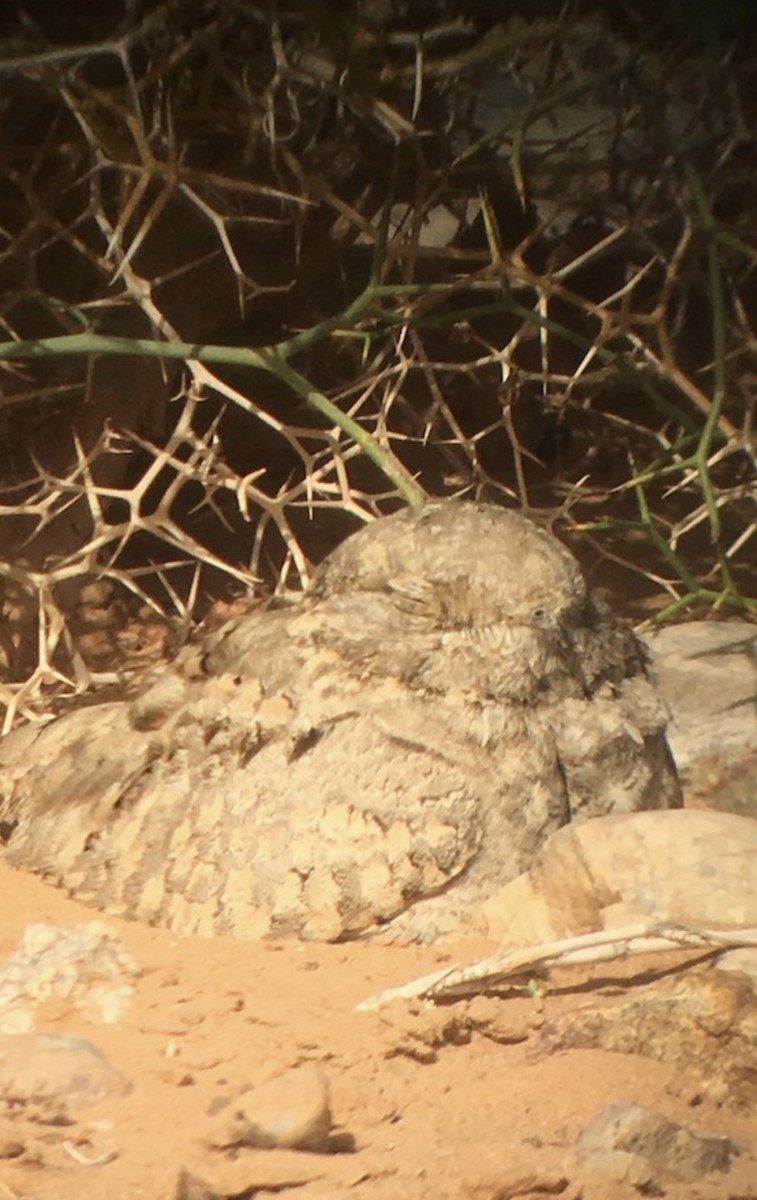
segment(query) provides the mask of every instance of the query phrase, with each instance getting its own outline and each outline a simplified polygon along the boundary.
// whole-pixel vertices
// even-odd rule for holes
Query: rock
[[[744,622],[701,621],[668,626],[647,633],[645,639],[652,653],[655,678],[660,692],[672,712],[668,738],[679,770],[687,770],[700,759],[711,755],[738,757],[746,749],[757,750],[757,626]]]
[[[384,1031],[389,1043],[385,1053],[386,1058],[404,1056],[422,1064],[430,1064],[437,1061],[441,1051],[448,1047],[468,1044],[475,1033],[499,1044],[513,1044],[525,1042],[533,1031],[535,1020],[541,1021],[531,1008],[524,1009],[502,1004],[489,998],[479,996],[450,1008],[425,1004],[416,999],[408,1001],[395,1001],[383,1016]]]
[[[217,1150],[235,1147],[286,1148],[322,1153],[328,1151],[332,1122],[328,1085],[325,1075],[316,1067],[303,1066],[288,1071],[253,1088],[246,1090],[214,1112],[212,1129],[207,1136],[208,1143]]]
[[[188,1171],[182,1170],[179,1175],[175,1191],[175,1200],[225,1200],[225,1195],[216,1190],[211,1184]]]
[[[732,1158],[739,1151],[729,1139],[713,1135],[703,1135],[640,1105],[619,1101],[604,1108],[581,1133],[577,1143],[577,1157],[582,1164],[615,1180],[632,1184],[642,1195],[659,1194],[660,1181],[692,1182],[711,1172],[727,1172]]]
[[[552,1053],[571,1048],[596,1048],[645,1056],[672,1065],[682,1086],[696,1088],[718,1103],[749,1110],[757,1104],[757,979],[740,973],[698,968],[687,970],[685,974],[666,977],[617,997],[599,996],[572,1011],[567,1011],[545,1022],[534,1044],[538,1053]]]
[[[208,1162],[207,1150],[201,1161],[179,1171],[174,1192],[174,1200],[238,1200],[256,1197],[290,1195],[318,1178],[320,1173],[309,1164],[299,1171],[294,1167],[289,1155],[284,1163],[272,1163],[267,1156],[258,1156],[253,1160],[251,1156],[245,1156]],[[213,1177],[207,1177],[209,1170]]]
[[[312,592],[291,608],[253,612],[204,643],[205,676],[198,676],[196,647],[187,674],[178,663],[131,702],[87,707],[37,730],[21,729],[0,743],[0,818],[10,863],[36,870],[96,906],[187,932],[339,939],[381,932],[430,939],[464,927],[475,904],[526,868],[545,837],[572,819],[680,804],[680,793],[664,734],[666,715],[646,675],[645,654],[634,634],[588,596],[575,560],[555,538],[520,515],[487,505],[448,501],[375,521],[339,547],[317,573]]]
[[[96,1045],[87,1039],[63,1034],[45,1033],[20,1033],[16,1034],[0,1034],[0,1096],[3,1104],[14,1107],[22,1106],[41,1111],[40,1120],[58,1122],[63,1114],[93,1105],[107,1098],[128,1095],[133,1086],[109,1061]]]
[[[502,1165],[498,1170],[466,1180],[463,1193],[465,1200],[546,1200],[550,1197],[558,1197],[562,1200],[581,1200],[582,1193],[570,1187],[570,1180],[559,1168],[552,1170],[540,1161],[532,1162],[522,1165],[510,1162]],[[546,1156],[542,1153],[537,1157],[541,1160]]]
[[[672,714],[668,736],[688,801],[757,818],[757,626],[743,622],[721,622],[707,621],[671,626],[649,632],[645,638],[652,651],[654,671],[658,687]]]
[[[736,949],[726,951],[717,957],[715,964],[718,968],[723,970],[740,972],[757,978],[757,947],[740,947]]]
[[[32,924],[26,928],[19,948],[0,964],[0,1032],[15,1033],[30,1030],[34,1024],[34,1007],[41,1001],[54,996],[69,1002],[93,1021],[114,1023],[133,999],[133,987],[129,980],[138,974],[138,968],[107,925],[100,921],[93,921],[70,928],[63,928],[42,924]]]
[[[17,1137],[11,1137],[0,1133],[0,1160],[10,1160],[21,1157],[25,1153],[26,1147],[25,1143]]]
[[[757,925],[757,821],[736,814],[691,810],[613,814],[564,828],[552,835],[538,852],[529,871],[497,891],[483,904],[482,911],[490,937],[508,944],[527,944],[632,922],[640,918],[705,925]]]

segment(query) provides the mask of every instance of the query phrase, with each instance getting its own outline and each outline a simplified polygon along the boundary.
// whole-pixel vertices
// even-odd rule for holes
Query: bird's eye
[[[538,606],[531,611],[531,620],[533,623],[543,625],[548,623],[549,619],[549,613],[545,607]]]

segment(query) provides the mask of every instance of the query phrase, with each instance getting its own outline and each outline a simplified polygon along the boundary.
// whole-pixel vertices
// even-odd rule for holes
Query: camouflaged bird
[[[428,939],[462,928],[490,893],[526,868],[547,835],[569,821],[611,812],[679,806],[680,791],[665,738],[665,713],[646,674],[644,651],[633,633],[588,595],[576,561],[552,535],[518,514],[484,504],[444,501],[376,520],[348,539],[322,564],[308,593],[295,606],[256,612],[205,640],[200,655],[165,669],[136,700],[85,707],[46,726],[21,729],[0,742],[0,816],[9,862],[35,870],[96,907],[186,932],[340,940],[385,932]]]

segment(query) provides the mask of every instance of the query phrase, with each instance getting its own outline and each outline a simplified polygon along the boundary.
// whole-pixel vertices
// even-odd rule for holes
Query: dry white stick
[[[555,965],[570,965],[608,961],[636,954],[669,951],[679,949],[709,949],[757,946],[757,928],[709,929],[680,924],[665,924],[648,922],[613,930],[604,930],[529,947],[506,950],[465,966],[457,965],[418,978],[398,987],[386,990],[361,1002],[357,1007],[361,1011],[374,1010],[395,999],[433,999],[460,997],[503,988],[534,976]]]
[[[69,1156],[82,1165],[89,1166],[94,1166],[103,1165],[111,1162],[118,1158],[118,1151],[114,1149],[107,1150],[93,1157],[88,1156],[78,1149],[76,1145],[66,1138],[62,1144]]]

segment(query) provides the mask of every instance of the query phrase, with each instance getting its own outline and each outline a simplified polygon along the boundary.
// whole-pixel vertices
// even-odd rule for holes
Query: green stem
[[[369,460],[379,467],[409,505],[421,508],[427,499],[427,494],[406,470],[392,452],[379,444],[376,439],[339,408],[284,360],[272,354],[270,358],[270,371],[287,384],[311,407],[326,417],[345,432],[358,445]],[[264,360],[269,356],[266,350],[259,354]]]
[[[670,565],[688,589],[690,594],[694,595],[700,591],[700,586],[682,561],[659,531],[649,509],[645,493],[642,486],[635,486],[635,491],[642,524],[651,539],[663,557]]]
[[[717,544],[721,530],[721,521],[710,476],[708,461],[726,395],[726,354],[725,305],[716,222],[700,177],[681,145],[676,143],[675,148],[680,157],[684,173],[707,240],[707,260],[712,319],[714,377],[711,403],[694,457],[707,510],[713,544]]]
[[[345,432],[386,476],[408,504],[418,508],[426,502],[427,495],[389,448],[384,447],[293,368],[277,347],[260,349],[179,342],[162,342],[141,338],[125,338],[89,333],[83,333],[0,344],[0,359],[27,358],[105,353],[247,367],[269,372],[284,382],[311,407],[326,417]]]

